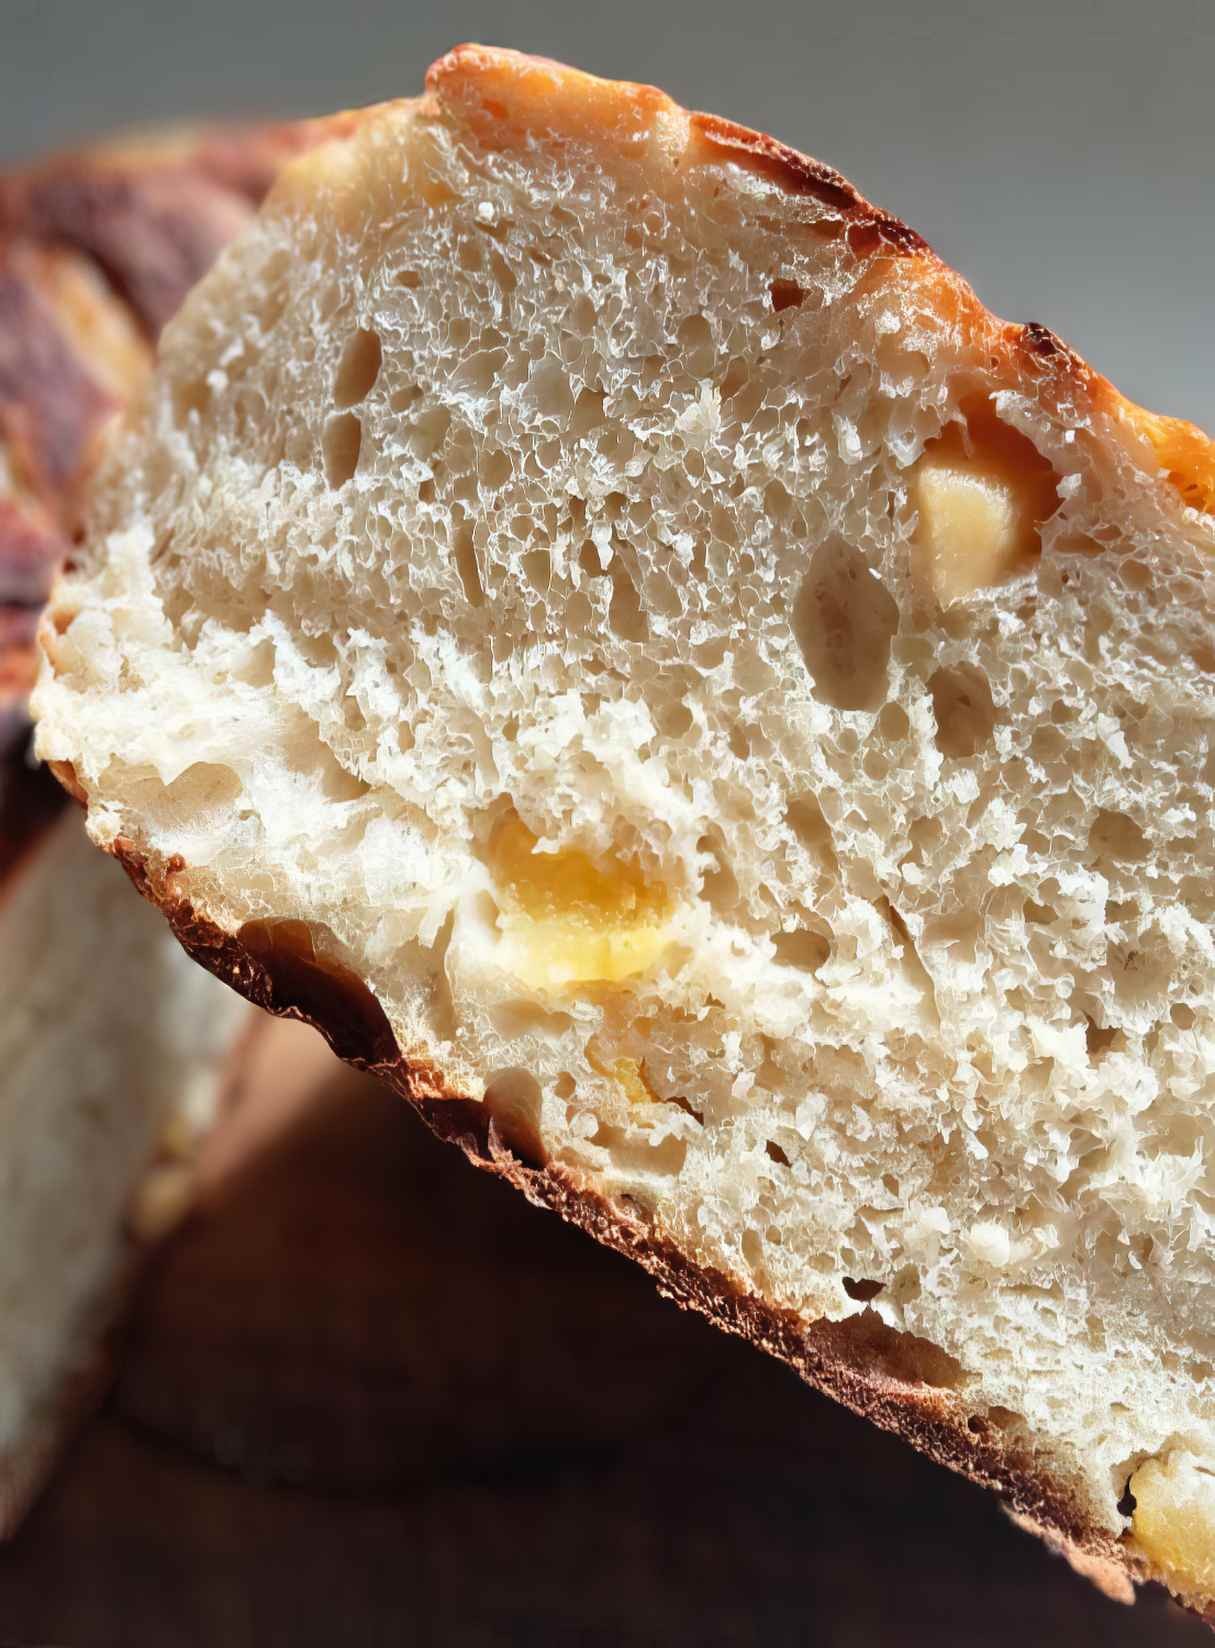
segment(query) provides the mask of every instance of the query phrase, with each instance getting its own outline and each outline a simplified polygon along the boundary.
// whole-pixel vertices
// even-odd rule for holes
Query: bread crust
[[[838,172],[771,137],[716,115],[685,111],[657,87],[604,80],[548,59],[475,44],[462,44],[433,64],[426,77],[427,93],[439,104],[455,107],[492,146],[506,147],[520,141],[519,116],[507,112],[503,93],[544,127],[544,103],[559,103],[563,125],[582,129],[591,139],[607,130],[659,129],[664,120],[689,141],[693,163],[697,146],[713,161],[727,160],[774,185],[792,199],[810,196],[839,214],[840,229],[857,260],[895,260],[885,274],[924,286],[934,308],[955,320],[972,344],[1037,379],[1046,403],[1058,410],[1099,410],[1114,415],[1130,440],[1148,446],[1164,478],[1195,508],[1215,509],[1215,443],[1197,425],[1140,408],[1047,327],[1039,322],[1005,322],[990,312],[963,278],[942,260],[915,229],[871,201]]]

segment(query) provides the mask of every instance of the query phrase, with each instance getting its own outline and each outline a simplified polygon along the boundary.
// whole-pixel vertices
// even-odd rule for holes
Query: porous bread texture
[[[29,848],[7,877],[0,902],[0,1412],[0,1523],[9,1523],[37,1464],[61,1428],[66,1394],[96,1368],[99,1338],[114,1312],[117,1283],[134,1254],[133,1237],[152,1232],[126,1228],[133,1195],[140,1213],[141,1179],[151,1171],[164,1190],[166,1171],[187,1175],[182,1153],[214,1117],[228,1051],[249,1010],[188,960],[152,911],[134,908],[122,872],[91,848],[73,808]],[[156,1165],[167,1144],[178,1159],[173,1169]]]
[[[937,1348],[919,1361],[984,1426],[1005,1432],[1111,1538],[1129,1529],[1127,1480],[1148,1459],[1215,1463],[1210,1260],[1215,1022],[1212,866],[1215,539],[1202,438],[1166,421],[1150,424],[1044,331],[1003,326],[915,238],[822,167],[663,98],[506,54],[465,49],[435,67],[427,99],[388,109],[287,172],[260,218],[169,327],[148,400],[104,468],[87,543],[56,589],[37,704],[40,754],[71,767],[98,843],[146,861],[154,887],[245,942],[293,932],[371,986],[403,1053],[490,1108],[508,1138],[620,1207],[643,1208],[657,1240],[803,1321],[859,1316]],[[1199,1602],[1210,1588],[1141,1544],[1128,1559]]]

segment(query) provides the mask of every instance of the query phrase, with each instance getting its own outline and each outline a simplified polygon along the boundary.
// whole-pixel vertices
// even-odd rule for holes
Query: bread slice
[[[423,99],[389,107],[287,169],[259,217],[167,329],[151,390],[105,461],[85,542],[58,583],[42,635],[38,749],[87,808],[90,835],[124,864],[194,955],[255,1002],[318,1023],[340,1054],[383,1075],[474,1159],[647,1267],[674,1297],[785,1359],[816,1385],[983,1483],[1116,1594],[1152,1575],[1198,1609],[1215,1599],[1215,1398],[1210,1331],[1215,963],[1212,808],[1215,803],[1215,450],[1195,428],[1136,409],[1044,328],[998,322],[912,232],[823,165],[660,94],[504,52],[465,46],[435,65]]]
[[[64,154],[0,179],[0,1533],[11,1532],[75,1418],[105,1387],[107,1330],[141,1256],[187,1210],[195,1145],[243,1069],[244,1044],[256,1022],[243,1005],[188,963],[154,914],[133,904],[120,871],[97,856],[54,780],[29,762],[26,696],[33,677],[35,624],[57,560],[70,543],[102,430],[149,373],[159,326],[252,211],[284,160],[317,139],[318,127],[301,125],[182,129]]]

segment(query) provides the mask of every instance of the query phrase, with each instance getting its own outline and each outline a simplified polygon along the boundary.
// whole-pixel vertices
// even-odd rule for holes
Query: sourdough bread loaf
[[[1215,1598],[1215,1392],[1211,1371],[1215,852],[1215,452],[1200,431],[1134,407],[1044,328],[999,322],[918,237],[823,165],[660,94],[499,51],[466,46],[434,66],[423,99],[382,109],[286,170],[259,217],[165,331],[157,374],[105,459],[84,540],[58,584],[42,632],[39,750],[88,809],[88,830],[165,912],[186,949],[255,1002],[318,1023],[341,1054],[385,1076],[469,1156],[648,1267],[670,1294],[785,1359],[823,1389],[981,1481],[1115,1594],[1150,1575],[1199,1609]]]

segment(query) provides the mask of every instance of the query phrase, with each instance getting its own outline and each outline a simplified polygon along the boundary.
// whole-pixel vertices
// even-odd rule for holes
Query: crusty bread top
[[[430,67],[426,89],[495,145],[522,144],[548,127],[593,141],[661,138],[666,125],[684,142],[684,128],[704,155],[733,162],[794,196],[809,196],[840,213],[840,229],[857,258],[889,253],[905,259],[909,279],[928,283],[932,297],[974,338],[989,344],[995,357],[1011,354],[1018,368],[1049,372],[1098,406],[1114,409],[1135,437],[1148,445],[1145,467],[1162,468],[1188,504],[1207,511],[1215,506],[1215,441],[1191,422],[1149,411],[1124,397],[1111,382],[1040,323],[1007,323],[992,315],[961,276],[944,263],[917,231],[866,198],[841,173],[771,137],[712,114],[685,111],[658,87],[603,79],[545,58],[470,43],[458,46]],[[280,184],[285,196],[296,187],[289,170]]]
[[[186,946],[255,1001],[320,1024],[343,1055],[374,1066],[474,1157],[650,1267],[676,1295],[790,1360],[817,1383],[1002,1491],[1019,1513],[1124,1575],[1164,1572],[1191,1601],[1210,1594],[1203,1567],[1122,1509],[1128,1478],[1165,1509],[1195,1498],[1187,1460],[1206,1457],[1204,1203],[1187,1193],[1205,1158],[1210,834],[1183,828],[1208,808],[1212,447],[1193,427],[1140,412],[1043,328],[998,322],[921,241],[828,170],[755,133],[553,65],[469,46],[435,66],[425,100],[368,116],[354,138],[289,167],[257,225],[166,334],[159,377],[102,479],[92,531],[45,624],[41,748],[90,811],[90,829],[168,913]],[[561,960],[561,875],[612,932]],[[977,514],[991,541],[990,576],[947,540]]]

